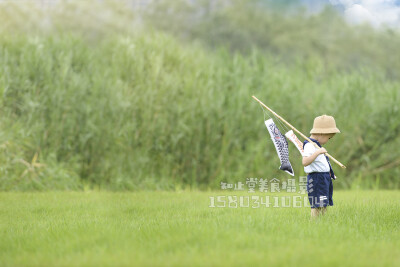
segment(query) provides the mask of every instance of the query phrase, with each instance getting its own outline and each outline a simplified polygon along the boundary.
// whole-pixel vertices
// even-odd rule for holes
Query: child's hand
[[[322,147],[318,149],[315,151],[319,154],[317,155],[327,153],[327,150],[324,148]]]

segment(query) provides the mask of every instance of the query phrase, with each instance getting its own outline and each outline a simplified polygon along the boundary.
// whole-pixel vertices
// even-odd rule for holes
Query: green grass
[[[400,191],[357,191],[334,191],[334,206],[329,208],[326,216],[310,222],[310,208],[209,208],[209,196],[228,195],[239,195],[233,192],[221,191],[200,192],[196,191],[120,193],[102,192],[0,193],[0,266],[86,266],[107,265],[166,266],[170,265],[187,266],[222,265],[231,266],[256,265],[261,266],[272,265],[285,266],[289,265],[304,266],[395,266],[400,264],[400,238],[399,225]],[[252,195],[246,192],[240,195]]]
[[[312,60],[287,66],[277,63],[256,50],[251,56],[231,55],[225,51],[209,52],[196,45],[186,47],[167,34],[154,32],[142,35],[104,39],[94,45],[76,35],[56,34],[50,37],[0,37],[0,61],[5,71],[0,73],[0,123],[1,127],[0,138],[0,190],[80,190],[83,183],[114,190],[163,189],[169,190],[179,183],[197,188],[216,188],[221,180],[269,176],[281,179],[287,177],[278,169],[279,161],[264,124],[260,107],[250,96],[255,95],[304,133],[308,134],[315,116],[323,114],[333,115],[341,132],[326,145],[328,152],[348,167],[345,171],[334,165],[338,177],[347,177],[338,185],[343,188],[351,188],[358,182],[357,177],[362,177],[362,187],[400,189],[397,151],[400,141],[400,118],[396,116],[400,99],[399,81],[387,81],[377,73],[367,72],[341,73],[329,74],[320,68],[322,62]],[[291,159],[296,175],[302,175],[303,169],[299,152],[291,145]],[[39,155],[37,160],[43,167],[29,167],[35,154]]]
[[[151,17],[131,12],[119,1],[79,1],[68,1],[53,8],[44,9],[24,1],[8,1],[0,5],[0,16],[6,22],[0,25],[0,173],[0,191],[65,190],[82,190],[85,186],[109,190],[168,190],[188,186],[197,189],[217,188],[221,181],[235,182],[246,177],[276,177],[284,181],[288,176],[278,169],[279,161],[264,124],[260,107],[250,96],[255,95],[302,132],[308,135],[315,117],[324,114],[333,115],[341,132],[325,146],[329,153],[348,167],[344,170],[334,166],[336,175],[343,178],[336,188],[400,189],[400,159],[397,155],[400,144],[400,119],[398,115],[400,99],[399,59],[397,49],[400,39],[397,33],[349,27],[339,17],[325,13],[314,16],[287,16],[236,1],[236,5],[204,17],[195,26],[184,22],[195,17],[184,5],[165,0]],[[290,158],[296,176],[304,174],[300,153],[290,144]],[[173,24],[179,28],[164,31],[160,25],[169,25],[169,16],[174,16]],[[179,8],[167,16],[163,15],[170,7]],[[243,49],[231,47],[243,44]],[[183,43],[181,34],[188,37]],[[166,18],[165,23],[155,18]],[[397,75],[388,75],[388,69]]]

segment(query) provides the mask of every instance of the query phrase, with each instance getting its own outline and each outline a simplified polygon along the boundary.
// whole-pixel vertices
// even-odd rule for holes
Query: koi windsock
[[[281,165],[279,169],[284,171],[288,173],[293,176],[294,176],[293,168],[292,167],[289,160],[289,156],[288,143],[284,135],[280,132],[278,127],[276,125],[271,118],[265,121],[265,124],[270,134],[272,140],[274,144],[279,158],[281,163]]]
[[[303,143],[299,140],[292,130],[289,130],[285,135],[296,147],[302,156],[304,155]]]

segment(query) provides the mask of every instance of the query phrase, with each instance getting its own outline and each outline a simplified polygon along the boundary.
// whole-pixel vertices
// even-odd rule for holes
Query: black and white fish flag
[[[289,156],[288,143],[284,135],[280,132],[278,127],[276,125],[271,118],[265,121],[265,124],[271,136],[271,138],[274,144],[281,163],[280,170],[283,170],[293,176],[294,176],[294,173],[291,165],[289,160]]]

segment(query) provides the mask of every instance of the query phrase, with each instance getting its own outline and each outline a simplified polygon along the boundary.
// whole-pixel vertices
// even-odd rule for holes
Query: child
[[[314,121],[313,128],[310,132],[311,135],[309,139],[318,145],[320,149],[318,149],[311,143],[306,140],[303,144],[304,153],[302,163],[304,167],[304,170],[307,174],[307,185],[309,201],[311,206],[311,217],[315,217],[326,212],[327,205],[333,206],[333,199],[332,201],[333,190],[332,179],[336,179],[328,158],[329,157],[322,155],[328,151],[321,146],[328,142],[336,133],[340,133],[340,130],[336,126],[333,116],[323,115],[315,118]]]

